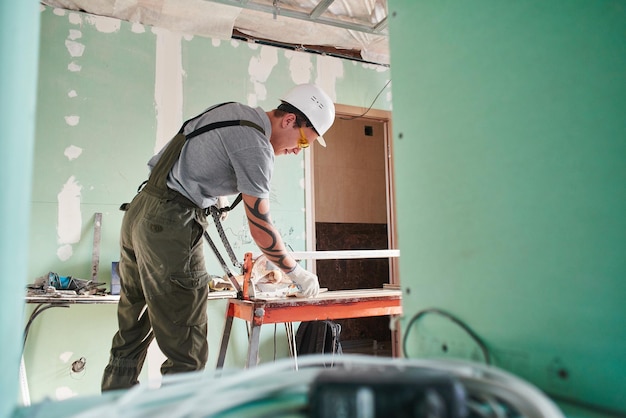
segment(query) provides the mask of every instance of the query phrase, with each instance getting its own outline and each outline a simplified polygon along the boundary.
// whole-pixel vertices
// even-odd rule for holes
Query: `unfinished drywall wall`
[[[478,1],[454,3],[389,0],[394,104],[394,141],[401,276],[403,281],[404,335],[409,334],[408,356],[461,356],[484,362],[480,347],[465,332],[446,319],[432,314],[408,327],[411,317],[425,308],[439,308],[457,317],[483,338],[495,365],[508,369],[556,396],[624,414],[626,331],[625,325],[626,227],[626,124],[626,86],[624,82],[626,9],[613,1],[517,2]]]
[[[269,110],[276,106],[280,95],[297,83],[318,82],[339,103],[367,108],[389,80],[389,68],[233,41],[189,36],[136,24],[65,10],[42,7],[40,66],[29,261],[29,279],[34,279],[49,271],[89,279],[91,272],[94,214],[102,212],[99,279],[109,285],[111,262],[118,260],[118,240],[122,214],[117,208],[132,198],[138,186],[148,175],[146,162],[178,129],[181,122],[215,103],[232,99]],[[32,325],[24,354],[30,393],[33,402],[46,398],[60,399],[99,392],[101,373],[106,363],[111,339],[116,329],[115,305],[91,305],[50,309],[38,317]],[[277,157],[271,200],[274,221],[288,243],[296,250],[305,249],[304,156]],[[249,237],[241,208],[237,208],[223,225],[237,254],[256,249]],[[209,305],[210,368],[214,366],[224,318],[225,301],[211,301]],[[226,362],[226,367],[243,367],[246,350],[246,333],[242,322],[236,320]],[[261,346],[261,361],[273,360],[273,327],[264,327]],[[157,378],[161,359],[155,352],[143,369],[142,382]],[[278,326],[277,356],[287,356],[287,348],[283,330]],[[206,249],[207,268],[211,274],[223,274],[212,254]],[[70,373],[71,362],[83,356],[87,361],[84,373]],[[382,94],[373,107],[384,110],[391,110],[390,94]]]

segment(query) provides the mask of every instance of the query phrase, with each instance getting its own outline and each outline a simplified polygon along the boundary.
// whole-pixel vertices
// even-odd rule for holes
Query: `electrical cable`
[[[484,406],[481,404],[472,399],[470,399],[467,403],[468,410],[477,416],[477,418],[493,418],[488,410],[485,410]]]
[[[502,414],[502,409],[495,399],[492,397],[483,395],[479,397],[484,401],[484,402],[491,412],[492,412],[493,418],[507,418],[506,416]]]
[[[54,304],[51,303],[47,304],[41,304],[36,307],[33,311],[27,324],[25,328],[23,339],[23,348],[25,347],[30,328],[35,318],[41,314],[45,310],[56,307],[60,307],[69,308],[69,304]]]
[[[279,394],[274,397],[260,400],[257,402],[245,404],[219,414],[219,418],[278,418],[283,416],[291,418],[298,417],[307,417],[306,410],[308,406],[307,402],[308,398],[306,393],[296,393],[287,395],[283,394]]]
[[[427,308],[416,313],[407,324],[406,331],[402,343],[402,349],[405,356],[407,356],[407,346],[406,346],[408,338],[412,325],[419,319],[425,315],[431,313],[435,313],[445,317],[459,326],[474,340],[481,350],[486,364],[492,364],[488,350],[480,337],[463,322],[452,315],[438,308]]]
[[[163,418],[175,416],[196,417],[257,417],[304,416],[308,405],[308,392],[311,384],[326,365],[327,356],[321,354],[304,356],[300,360],[300,369],[295,372],[291,358],[287,358],[268,363],[263,363],[253,369],[237,370],[220,370],[184,373],[164,376],[160,389],[153,389],[139,385],[132,388],[108,404],[96,406],[79,414],[73,418],[102,418],[111,416]],[[565,418],[557,406],[538,389],[521,379],[496,367],[463,360],[412,359],[388,358],[350,354],[335,357],[335,365],[342,368],[348,373],[354,369],[379,370],[383,368],[400,371],[411,368],[442,372],[457,378],[473,401],[470,406],[473,411],[481,411],[476,402],[480,399],[489,399],[488,403],[497,404],[509,411],[509,406],[516,411],[498,416],[534,418]],[[482,417],[498,417],[491,406],[492,411],[484,410],[478,414]]]
[[[294,331],[292,322],[286,322],[285,325],[287,331],[287,335],[289,351],[290,356],[294,358],[294,367],[297,372],[298,368],[298,364],[297,347],[296,336]]]
[[[346,117],[337,117],[338,119],[343,120],[352,120],[357,119],[366,115],[371,109],[378,98],[389,84],[391,83],[391,79],[390,78],[387,82],[379,92],[365,112],[361,114],[356,116]]]

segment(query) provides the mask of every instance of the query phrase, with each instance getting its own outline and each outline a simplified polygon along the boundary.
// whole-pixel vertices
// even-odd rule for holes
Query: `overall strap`
[[[233,126],[247,126],[255,129],[265,135],[264,129],[260,126],[252,122],[245,120],[232,120],[215,122],[201,127],[186,135],[182,133],[185,126],[194,118],[185,122],[178,133],[172,140],[161,156],[152,170],[147,183],[153,191],[156,187],[167,192],[167,176],[179,157],[183,146],[186,141],[206,132],[216,129]],[[222,106],[233,102],[227,102],[215,106],[207,110],[203,114]]]
[[[185,135],[178,133],[170,142],[153,168],[146,183],[147,190],[154,194],[157,189],[161,190],[164,194],[167,190],[167,177],[172,167],[173,167],[179,156],[186,139]]]
[[[225,103],[218,104],[211,107],[210,107],[206,110],[200,114],[184,122],[180,129],[178,133],[183,133],[184,130],[188,123],[192,121],[213,110],[228,104],[235,103],[233,102],[223,102]]]
[[[190,139],[194,137],[212,130],[231,126],[248,126],[258,130],[263,134],[265,134],[264,129],[258,125],[252,122],[245,120],[231,120],[229,121],[222,121],[209,124],[201,127],[186,135],[185,134],[186,139]]]

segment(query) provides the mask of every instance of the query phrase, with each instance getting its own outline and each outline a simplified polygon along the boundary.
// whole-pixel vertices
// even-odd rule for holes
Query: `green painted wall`
[[[447,319],[431,313],[408,329],[409,319],[418,311],[435,306],[461,319],[485,341],[496,365],[512,371],[556,396],[626,413],[626,304],[626,254],[626,117],[626,9],[621,2],[576,0],[565,2],[524,1],[518,2],[479,1],[468,2],[389,0],[394,113],[394,140],[401,275],[404,293],[404,333],[409,333],[407,356],[458,356],[483,361],[477,345]]]
[[[81,278],[90,278],[94,215],[97,211],[103,214],[99,280],[110,284],[111,262],[118,259],[118,239],[122,216],[118,206],[134,197],[137,186],[148,176],[146,162],[163,141],[168,139],[180,127],[170,118],[183,120],[220,101],[236,100],[270,109],[276,106],[280,95],[297,83],[318,81],[338,103],[367,108],[389,79],[389,68],[233,41],[185,36],[164,30],[81,13],[41,7],[41,39],[32,204],[26,284],[49,271]],[[116,329],[115,305],[93,305],[51,309],[36,318],[30,331],[24,354],[31,399],[36,402],[46,398],[58,399],[99,393],[101,373],[107,361],[111,338]],[[294,250],[305,249],[304,158],[277,158],[271,201],[275,223]],[[224,226],[235,249],[239,254],[256,249],[249,238],[241,207],[230,214]],[[225,300],[209,303],[210,368],[215,364],[224,320]],[[235,321],[226,367],[243,367],[247,345],[247,338],[243,321]],[[267,326],[262,329],[261,361],[272,361],[274,327]],[[284,329],[277,328],[277,356],[288,356]],[[86,371],[79,374],[70,373],[71,362],[81,357],[87,358]],[[223,274],[211,252],[206,249],[207,267],[211,274]],[[142,381],[147,382],[151,370],[159,367],[161,361],[156,355],[142,373]],[[391,110],[390,94],[380,96],[374,108]],[[179,62],[180,73],[169,74],[163,69]],[[26,316],[35,308],[27,305]],[[166,64],[158,59],[164,53]]]
[[[33,157],[36,102],[37,67],[39,40],[39,20],[38,3],[34,1],[25,1],[20,3],[0,2],[0,93],[0,123],[2,127],[0,161],[0,180],[3,184],[0,202],[0,274],[2,285],[0,296],[0,339],[2,346],[0,360],[0,418],[9,416],[18,395],[18,372],[21,356],[22,323],[19,319],[25,313],[22,301],[27,265],[28,236]]]

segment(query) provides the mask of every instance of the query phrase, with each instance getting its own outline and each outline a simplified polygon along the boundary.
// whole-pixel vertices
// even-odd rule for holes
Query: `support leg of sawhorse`
[[[248,353],[246,361],[246,368],[253,367],[258,364],[259,356],[259,351],[260,329],[263,322],[265,311],[262,306],[255,306],[250,310],[246,311],[242,317],[240,311],[236,311],[235,307],[235,302],[229,301],[226,312],[224,330],[222,337],[216,368],[219,369],[223,368],[226,353],[229,342],[234,316],[245,319],[250,328],[248,339]]]
[[[259,344],[260,336],[261,324],[257,324],[254,320],[250,322],[251,330],[249,338],[248,355],[246,364],[246,368],[254,367],[258,364],[259,356]]]
[[[217,362],[216,368],[219,369],[223,368],[225,357],[229,342],[232,326],[233,321],[233,317],[229,313],[229,309],[227,309],[223,334],[222,337],[219,354]]]

